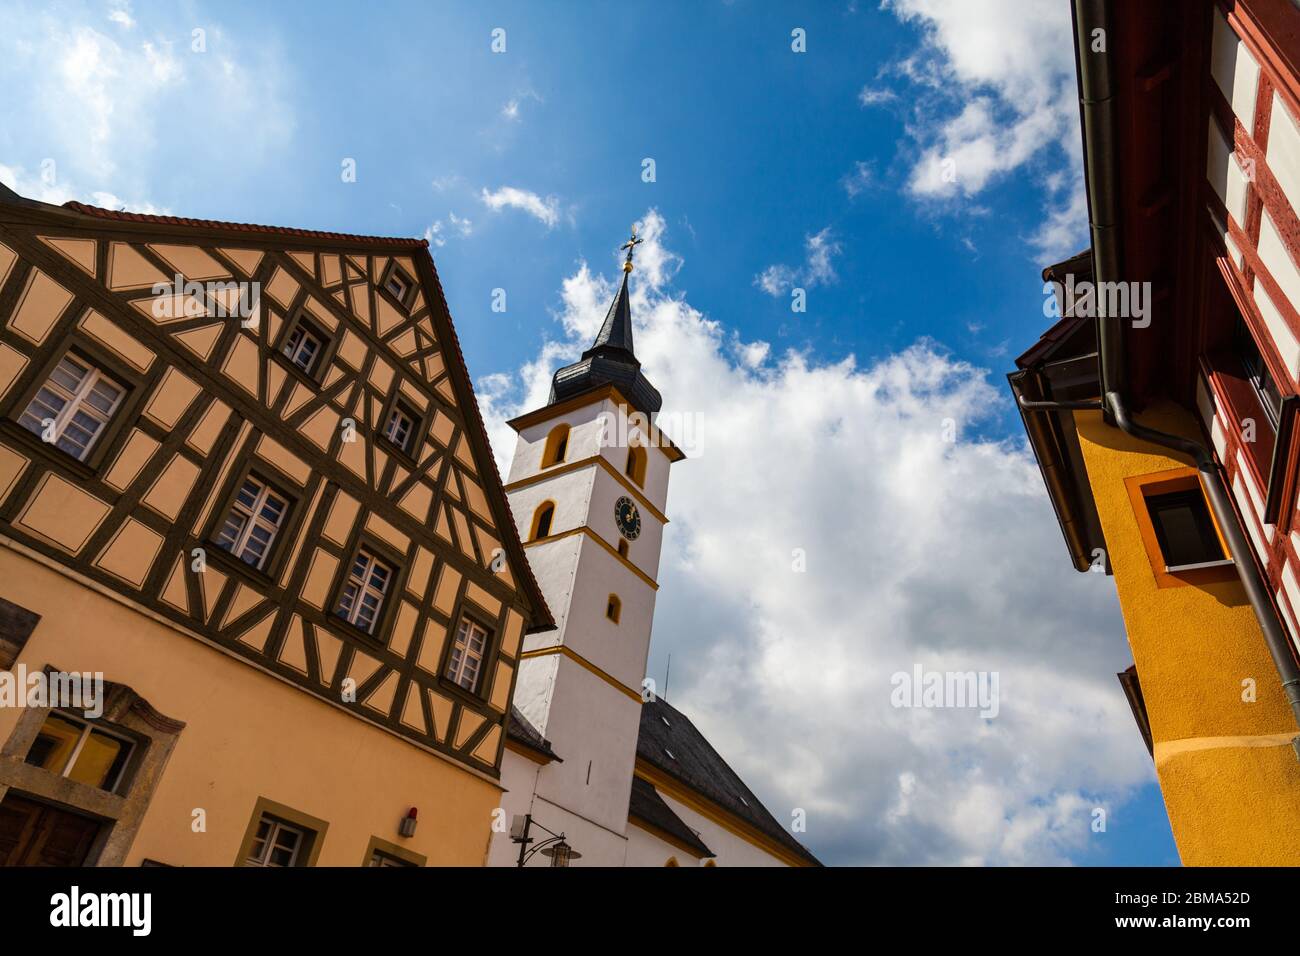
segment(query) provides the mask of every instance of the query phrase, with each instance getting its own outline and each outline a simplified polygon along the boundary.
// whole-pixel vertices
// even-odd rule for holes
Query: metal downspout
[[[1300,670],[1266,582],[1255,561],[1252,548],[1236,512],[1221,471],[1208,448],[1194,440],[1151,429],[1132,420],[1122,394],[1125,386],[1120,317],[1104,316],[1107,297],[1097,295],[1100,383],[1108,416],[1125,434],[1193,457],[1213,513],[1228,542],[1240,580],[1256,616],[1296,722],[1300,727]],[[1109,50],[1109,0],[1073,0],[1075,43],[1084,144],[1084,161],[1096,282],[1117,280],[1119,256],[1115,170],[1113,164],[1113,91],[1109,54],[1091,53],[1091,40],[1099,29]],[[1300,758],[1300,734],[1292,739],[1293,749]]]

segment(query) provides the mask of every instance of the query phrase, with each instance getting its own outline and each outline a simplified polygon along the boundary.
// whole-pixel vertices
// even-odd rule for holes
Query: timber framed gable
[[[49,207],[0,195],[0,532],[6,544],[97,584],[188,633],[388,730],[493,776],[497,771],[522,634],[553,626],[514,529],[438,279],[425,243],[117,214],[81,206]],[[17,421],[68,350],[127,390],[83,461],[56,447]],[[274,536],[260,565],[227,551],[216,541],[250,477],[288,504],[266,526]],[[463,605],[495,634],[477,695],[448,687],[442,673]],[[359,627],[336,614],[358,548],[363,545],[391,570],[372,627]],[[309,322],[322,341],[306,370],[283,351],[294,323]],[[400,406],[413,421],[409,447],[401,450],[383,433],[389,415]],[[254,284],[261,292],[256,310],[247,307]]]

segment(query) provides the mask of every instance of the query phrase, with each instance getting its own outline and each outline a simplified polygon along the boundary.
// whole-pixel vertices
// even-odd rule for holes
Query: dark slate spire
[[[629,278],[633,268],[632,256],[635,246],[643,241],[636,237],[634,226],[631,239],[621,247],[627,251],[622,282],[592,347],[586,350],[578,362],[560,369],[554,374],[549,403],[553,404],[605,385],[613,384],[634,407],[653,417],[660,409],[662,402],[660,395],[646,379],[634,354],[630,304]]]

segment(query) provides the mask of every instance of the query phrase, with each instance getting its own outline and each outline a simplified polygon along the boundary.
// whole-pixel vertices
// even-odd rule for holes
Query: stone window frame
[[[304,831],[307,836],[307,845],[301,849],[293,868],[315,867],[329,827],[328,822],[264,796],[259,796],[254,805],[234,863],[236,867],[246,866],[248,857],[256,840],[258,827],[264,816],[271,816]]]
[[[87,855],[85,866],[123,866],[185,723],[163,715],[129,686],[106,681],[104,685],[104,713],[91,723],[104,723],[120,734],[124,732],[135,741],[135,750],[124,773],[123,793],[114,794],[26,763],[26,757],[47,718],[58,707],[26,707],[0,751],[0,803],[12,789],[16,795],[97,819],[103,824]],[[46,665],[45,673],[58,672],[58,668]]]

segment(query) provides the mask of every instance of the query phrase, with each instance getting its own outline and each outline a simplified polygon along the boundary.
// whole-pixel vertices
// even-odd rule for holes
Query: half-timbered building
[[[1155,765],[1181,858],[1187,864],[1295,864],[1300,861],[1300,452],[1300,93],[1300,10],[1291,0],[1206,0],[1174,4],[1076,0],[1073,5],[1091,249],[1045,271],[1047,305],[1060,320],[1019,359],[1011,380],[1076,570],[1113,573],[1134,660],[1119,676]]]
[[[25,682],[0,708],[0,860],[6,863],[332,865],[483,864],[500,793],[500,766],[523,637],[553,625],[515,530],[426,242],[120,213],[71,203],[58,207],[25,200],[0,186],[0,672]],[[63,694],[72,675],[104,682],[98,705]]]

